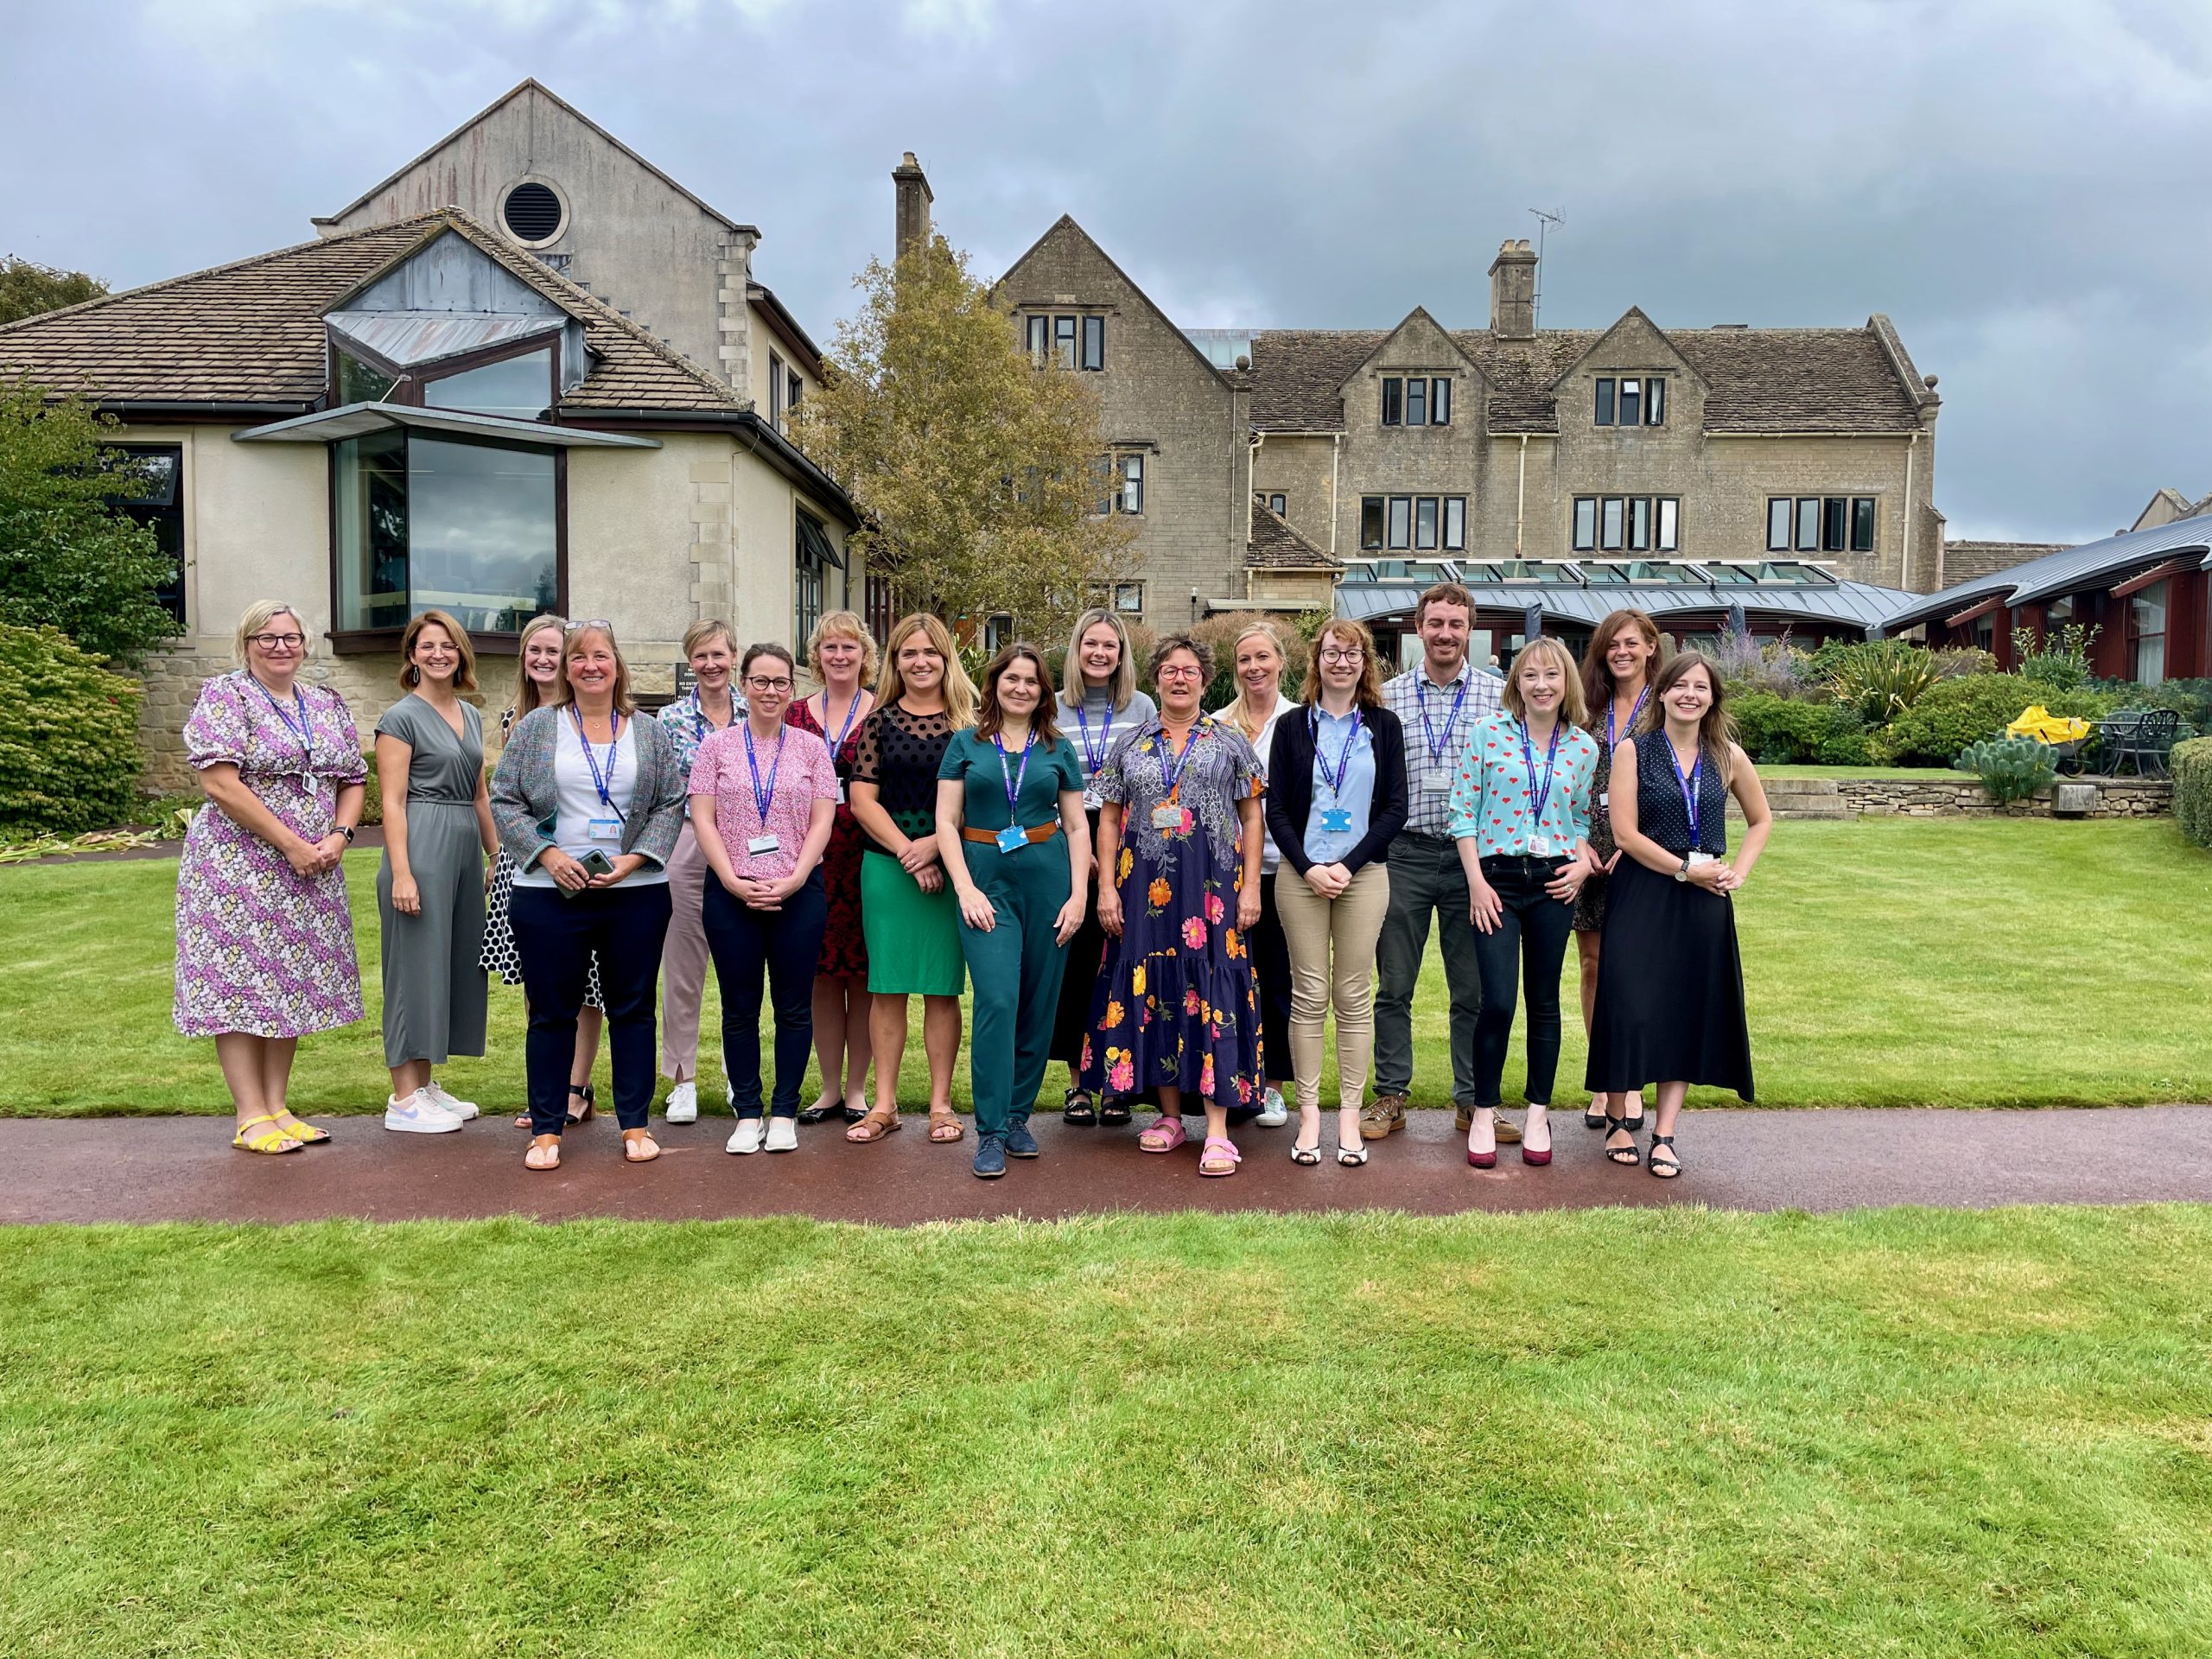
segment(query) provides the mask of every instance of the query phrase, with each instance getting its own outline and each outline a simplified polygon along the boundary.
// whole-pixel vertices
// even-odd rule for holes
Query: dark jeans
[[[710,873],[704,889],[702,919],[721,995],[724,1065],[738,1118],[757,1118],[762,1112],[760,1020],[764,969],[774,1015],[772,1116],[794,1118],[812,1044],[811,993],[827,918],[826,891],[819,868],[777,911],[754,911],[730,894]]]
[[[1262,1071],[1267,1084],[1289,1095],[1294,1070],[1289,1039],[1292,975],[1287,943],[1276,912],[1274,896],[1277,874],[1262,875],[1261,918],[1248,935],[1260,1007]],[[1300,880],[1294,870],[1290,880]]]
[[[1528,1010],[1526,1099],[1532,1104],[1550,1104],[1560,1046],[1560,984],[1564,956],[1572,931],[1574,905],[1549,897],[1545,889],[1563,860],[1498,855],[1481,859],[1484,878],[1499,896],[1503,911],[1495,931],[1472,931],[1481,985],[1481,1010],[1476,1022],[1477,1071],[1476,1106],[1494,1108],[1500,1103],[1502,1078],[1515,1012],[1516,969],[1525,991]]]
[[[663,943],[671,912],[669,887],[664,883],[588,891],[566,898],[556,888],[515,887],[509,910],[530,1008],[525,1057],[533,1135],[559,1135],[564,1125],[577,1019],[584,1000],[592,956],[596,950],[606,1014],[614,1110],[623,1129],[645,1127],[658,1077],[655,1026],[656,997]]]
[[[1469,921],[1469,888],[1455,840],[1407,831],[1389,849],[1390,900],[1377,945],[1378,982],[1375,1005],[1375,1087],[1377,1096],[1410,1093],[1414,1074],[1411,1010],[1434,915],[1449,1004],[1447,1029],[1454,1105],[1471,1105],[1480,1097],[1476,1085],[1476,1033],[1484,983],[1474,950],[1475,932]]]

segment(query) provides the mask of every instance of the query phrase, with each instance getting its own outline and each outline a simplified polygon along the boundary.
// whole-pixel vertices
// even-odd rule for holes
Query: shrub
[[[1866,765],[1873,759],[1863,726],[1853,711],[1840,705],[1796,701],[1761,690],[1730,697],[1728,707],[1737,723],[1739,743],[1756,763],[1765,765],[1795,764]]]
[[[2111,710],[2111,697],[2089,690],[2061,692],[2015,675],[1989,674],[1939,682],[1927,690],[1913,706],[1875,734],[1872,746],[1878,758],[1891,763],[1947,766],[1968,746],[1998,735],[2030,705],[2041,703],[2053,714],[2095,720]]]
[[[2170,761],[2174,779],[2174,798],[2176,816],[2184,838],[2199,846],[2212,848],[2212,737],[2202,737],[2177,745],[2171,753]]]
[[[70,836],[120,823],[131,815],[143,759],[137,738],[137,713],[142,689],[135,680],[105,669],[99,658],[79,650],[56,629],[0,626],[0,837],[21,839],[46,835]]]
[[[2012,636],[2018,674],[2057,690],[2073,690],[2088,684],[2093,677],[2088,654],[2101,630],[2097,627],[2070,624],[2051,632],[2039,646],[2030,629],[2016,628]]]
[[[1748,633],[1730,632],[1723,636],[1714,657],[1726,686],[1734,693],[1765,692],[1789,699],[1806,696],[1815,686],[1809,654],[1795,647],[1785,636],[1761,645]]]
[[[1978,775],[1986,791],[2000,804],[2030,798],[2056,779],[2056,751],[2050,746],[2032,738],[1999,738],[1972,744],[1957,756],[1956,769]]]
[[[2178,713],[2188,728],[2181,734],[2184,737],[2212,732],[2212,678],[2169,680],[2152,686],[2136,682],[2112,680],[2094,682],[2094,688],[2113,696],[2115,709],[2171,709]]]
[[[1904,641],[1886,640],[1847,646],[1836,655],[1826,685],[1837,702],[1853,708],[1866,724],[1882,725],[1910,709],[1929,689],[1943,678],[1932,652]]]

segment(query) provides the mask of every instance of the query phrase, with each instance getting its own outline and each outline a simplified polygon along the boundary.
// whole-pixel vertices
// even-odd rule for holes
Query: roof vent
[[[1712,325],[1717,330],[1745,331],[1749,327],[1748,323],[1738,322],[1726,322]]]
[[[562,228],[565,214],[561,199],[549,185],[536,181],[524,181],[510,191],[502,206],[502,219],[507,229],[519,240],[527,244],[538,244],[552,240]]]

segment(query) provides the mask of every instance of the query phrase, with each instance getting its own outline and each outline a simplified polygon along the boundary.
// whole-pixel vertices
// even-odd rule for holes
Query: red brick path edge
[[[1166,1157],[1139,1152],[1135,1129],[1070,1129],[1054,1117],[1036,1125],[1044,1155],[988,1184],[969,1173],[976,1140],[932,1146],[918,1116],[881,1143],[849,1146],[836,1123],[802,1129],[796,1154],[726,1155],[727,1117],[677,1128],[653,1122],[665,1155],[650,1166],[625,1165],[615,1126],[605,1117],[571,1131],[559,1172],[533,1174],[521,1165],[527,1135],[490,1114],[449,1136],[391,1135],[375,1117],[325,1118],[333,1142],[277,1158],[232,1150],[227,1120],[206,1117],[0,1120],[0,1224],[206,1220],[284,1223],[335,1217],[386,1219],[490,1217],[685,1219],[792,1215],[892,1225],[1008,1216],[1046,1219],[1112,1211],[1393,1210],[1421,1214],[1682,1204],[1751,1211],[2212,1200],[2212,1105],[2126,1109],[2031,1111],[1834,1109],[1813,1111],[1711,1110],[1686,1114],[1676,1141],[1687,1173],[1671,1183],[1608,1164],[1578,1112],[1560,1115],[1554,1164],[1528,1168],[1508,1147],[1493,1173],[1471,1170],[1446,1112],[1414,1112],[1409,1129],[1376,1145],[1364,1169],[1334,1165],[1334,1112],[1325,1114],[1325,1164],[1306,1168],[1291,1163],[1292,1128],[1239,1131],[1245,1161],[1236,1176],[1211,1180],[1197,1174],[1198,1141]]]

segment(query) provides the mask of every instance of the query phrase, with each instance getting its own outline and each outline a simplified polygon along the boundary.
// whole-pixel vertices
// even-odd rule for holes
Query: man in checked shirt
[[[1481,1004],[1468,887],[1449,828],[1450,789],[1468,734],[1476,722],[1500,711],[1502,681],[1473,667],[1467,658],[1473,601],[1465,587],[1447,581],[1427,588],[1414,608],[1414,628],[1423,647],[1423,663],[1385,683],[1384,702],[1400,718],[1406,742],[1409,813],[1406,829],[1389,849],[1390,899],[1377,949],[1379,985],[1374,1008],[1376,1096],[1362,1114],[1362,1135],[1372,1141],[1402,1128],[1413,1081],[1411,1007],[1434,914],[1449,995],[1449,1041],[1458,1128],[1466,1130],[1475,1099],[1475,1025]],[[1497,1139],[1503,1144],[1519,1141],[1521,1130],[1499,1112]]]

